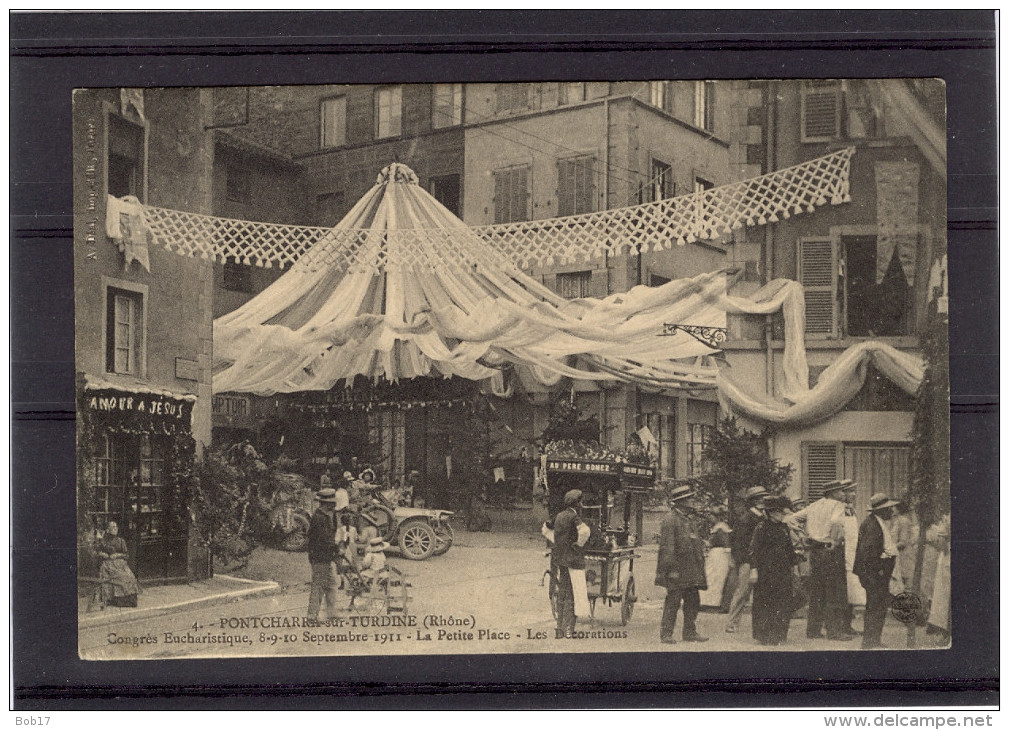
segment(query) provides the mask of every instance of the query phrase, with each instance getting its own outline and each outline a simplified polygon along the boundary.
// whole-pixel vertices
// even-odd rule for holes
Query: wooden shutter
[[[837,442],[803,442],[801,446],[802,456],[802,497],[812,502],[823,496],[822,490],[824,485],[839,478],[842,461],[841,444]]]
[[[559,160],[557,164],[558,168],[558,216],[565,216],[572,215],[575,210],[575,169],[572,160]]]
[[[799,240],[797,257],[798,265],[798,279],[805,291],[806,318],[805,331],[807,335],[828,338],[836,336],[837,328],[836,303],[837,299],[837,260],[836,247],[830,238],[809,238]]]
[[[806,81],[801,88],[801,142],[829,141],[840,137],[841,105],[841,87],[839,81]]]
[[[495,223],[505,223],[528,220],[530,216],[529,207],[529,168],[525,166],[494,172],[495,186],[494,206],[495,212]]]

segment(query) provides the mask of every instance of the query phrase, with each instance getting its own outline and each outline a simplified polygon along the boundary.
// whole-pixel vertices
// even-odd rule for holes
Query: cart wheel
[[[431,555],[438,556],[447,552],[452,546],[454,539],[454,530],[452,526],[449,522],[439,522],[437,526],[434,530],[437,539],[436,546]]]
[[[627,625],[630,621],[633,613],[634,605],[637,599],[636,596],[635,585],[633,576],[629,576],[625,588],[621,604],[621,625]]]
[[[403,557],[412,560],[423,560],[431,556],[435,549],[437,542],[437,536],[430,526],[425,522],[418,520],[405,522],[399,529],[398,544]]]
[[[552,571],[548,570],[544,573],[547,579],[549,601],[553,618],[556,621],[558,617],[558,589],[556,577]]]

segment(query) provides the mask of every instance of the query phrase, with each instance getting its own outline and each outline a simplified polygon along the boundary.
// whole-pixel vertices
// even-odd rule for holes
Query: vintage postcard
[[[77,89],[73,96],[79,656],[88,660],[294,656],[933,649],[951,646],[945,87],[940,79],[781,79]]]

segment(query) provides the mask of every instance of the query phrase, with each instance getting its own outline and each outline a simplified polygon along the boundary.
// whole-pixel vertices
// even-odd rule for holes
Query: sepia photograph
[[[78,656],[87,661],[324,656],[942,650],[956,642],[950,618],[950,406],[947,259],[946,86],[937,78],[762,79],[76,88],[72,98],[75,346]]]

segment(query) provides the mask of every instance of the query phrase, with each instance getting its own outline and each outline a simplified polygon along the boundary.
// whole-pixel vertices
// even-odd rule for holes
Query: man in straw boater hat
[[[725,629],[726,633],[735,633],[738,629],[738,625],[743,611],[752,591],[752,585],[749,579],[750,571],[750,548],[754,531],[766,516],[762,506],[762,500],[769,494],[763,486],[753,486],[746,490],[744,497],[747,509],[735,523],[733,528],[731,548],[738,578],[730,606],[728,619]]]
[[[707,589],[703,543],[690,517],[696,508],[693,488],[683,485],[674,488],[667,494],[671,512],[663,519],[660,527],[658,561],[655,584],[666,588],[666,595],[660,628],[660,639],[662,643],[675,644],[674,632],[677,614],[682,602],[683,612],[682,639],[688,642],[702,642],[708,639],[697,632],[696,621],[700,608],[700,590]]]
[[[897,501],[882,493],[875,493],[870,499],[869,515],[860,526],[853,568],[853,572],[859,579],[866,593],[862,649],[884,648],[880,641],[886,615],[890,581],[898,553],[897,545],[888,523],[892,518]]]
[[[847,617],[848,607],[844,541],[845,496],[853,493],[856,485],[851,479],[831,481],[823,486],[823,496],[808,506],[788,516],[785,521],[789,526],[805,521],[805,530],[809,538],[810,560],[809,600],[807,624],[807,638],[823,638],[822,629],[826,628],[826,639],[845,642],[853,637],[847,632]]]
[[[585,616],[590,612],[585,579],[585,562],[584,547],[590,535],[590,528],[581,520],[580,513],[583,495],[582,490],[574,489],[566,492],[563,499],[565,508],[552,519],[552,562],[557,569],[558,593],[557,638],[573,638],[577,616]]]
[[[346,507],[346,492],[341,489],[343,499],[339,499],[337,490],[329,488],[319,490],[316,495],[319,505],[312,516],[308,533],[308,558],[310,563],[312,579],[307,619],[317,623],[322,603],[326,604],[327,613],[330,618],[335,618],[336,610],[338,577],[335,564],[338,548],[336,537],[338,524],[335,515],[340,500],[340,507]]]

